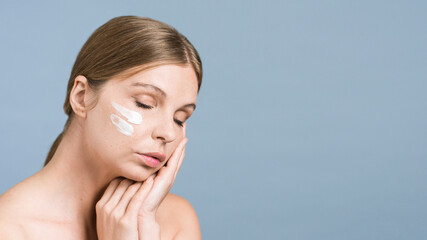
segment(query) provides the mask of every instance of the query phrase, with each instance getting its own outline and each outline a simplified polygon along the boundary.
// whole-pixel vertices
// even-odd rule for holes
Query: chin
[[[158,166],[154,167],[149,167],[142,164],[137,163],[133,162],[129,162],[121,165],[122,166],[117,166],[118,168],[115,175],[117,175],[128,179],[137,182],[142,182],[155,173],[156,173],[166,165],[167,161],[163,162],[161,162]]]
[[[146,180],[151,174],[147,174],[145,175],[146,174],[142,175],[134,176],[130,176],[127,178],[136,182],[142,182]]]
[[[152,171],[151,171],[140,166],[141,167],[133,167],[133,169],[129,171],[128,169],[122,169],[124,170],[121,174],[121,176],[128,179],[136,182],[140,182],[145,181],[148,177],[152,175]]]

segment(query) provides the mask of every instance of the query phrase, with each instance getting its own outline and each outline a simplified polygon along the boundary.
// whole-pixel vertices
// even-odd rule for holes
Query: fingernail
[[[153,177],[151,175],[146,181],[148,182],[146,183],[151,183],[153,181]]]

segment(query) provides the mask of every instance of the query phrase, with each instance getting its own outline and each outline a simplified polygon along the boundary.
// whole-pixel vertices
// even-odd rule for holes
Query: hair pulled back
[[[70,104],[69,98],[75,79],[78,75],[82,75],[87,78],[89,87],[95,91],[101,87],[105,82],[112,78],[130,70],[131,74],[144,70],[148,66],[152,66],[166,64],[183,64],[192,66],[196,74],[198,82],[198,91],[200,90],[202,79],[202,65],[201,60],[197,51],[187,38],[181,34],[173,27],[165,23],[149,18],[134,16],[121,16],[112,19],[107,22],[94,31],[82,47],[73,66],[68,83],[66,97],[63,108],[68,117],[63,130],[56,139],[51,147],[44,164],[45,167],[52,158],[70,124],[74,114],[73,110]]]

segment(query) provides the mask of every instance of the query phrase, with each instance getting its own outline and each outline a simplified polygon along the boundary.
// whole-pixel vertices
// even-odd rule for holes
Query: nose
[[[159,139],[165,143],[167,143],[171,142],[175,140],[177,136],[176,137],[177,132],[174,124],[175,124],[173,120],[166,119],[166,117],[162,117],[157,123],[153,131],[153,138],[157,140],[158,139]]]

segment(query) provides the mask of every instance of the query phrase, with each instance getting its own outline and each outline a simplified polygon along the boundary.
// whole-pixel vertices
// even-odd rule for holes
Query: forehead
[[[112,81],[114,85],[120,85],[127,89],[134,90],[143,89],[155,92],[156,91],[156,87],[163,91],[167,97],[177,97],[184,98],[195,101],[197,97],[198,83],[196,74],[193,68],[189,65],[182,65],[168,64],[153,67],[140,71],[128,77],[119,78],[118,81]],[[158,90],[157,93],[161,94]]]

